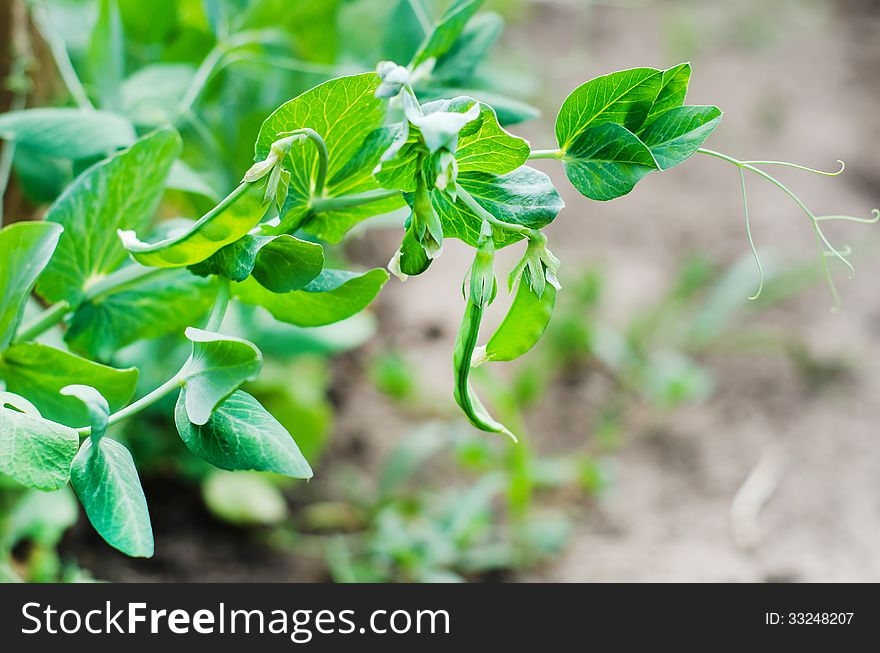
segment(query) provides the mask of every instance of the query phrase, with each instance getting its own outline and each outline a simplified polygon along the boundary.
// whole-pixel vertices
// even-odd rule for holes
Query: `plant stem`
[[[218,290],[213,309],[207,323],[205,330],[214,332],[218,331],[221,326],[227,310],[230,298],[231,290],[230,280],[228,278],[218,275]]]
[[[529,155],[529,160],[540,159],[562,159],[564,155],[563,149],[544,149],[542,150],[532,150]]]
[[[70,94],[78,106],[89,109],[95,109],[91,102],[74,68],[64,43],[60,36],[55,30],[49,19],[44,7],[39,3],[32,6],[32,15],[39,30],[49,47],[58,70]]]
[[[171,392],[180,387],[183,383],[182,369],[168,380],[140,399],[132,403],[109,416],[108,425],[114,424],[124,419],[140,412],[158,401]],[[81,436],[88,436],[91,431],[91,427],[83,427],[76,430]]]
[[[400,191],[384,189],[379,189],[360,193],[340,196],[338,197],[317,197],[312,200],[311,209],[315,212],[323,212],[355,207],[400,195]]]
[[[32,340],[40,335],[62,320],[63,318],[71,308],[70,304],[63,300],[54,304],[35,317],[31,322],[22,326],[20,330],[18,331],[14,340],[15,343]]]

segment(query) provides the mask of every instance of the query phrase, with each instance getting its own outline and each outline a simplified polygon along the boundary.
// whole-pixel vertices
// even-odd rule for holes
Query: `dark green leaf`
[[[486,173],[476,172],[459,175],[459,183],[481,206],[498,219],[536,229],[542,228],[551,222],[563,207],[564,203],[547,175],[528,166],[523,166],[510,173],[499,176]],[[447,194],[435,189],[432,193],[432,200],[442,222],[445,236],[460,239],[475,248],[478,244],[483,218],[476,215],[459,200],[454,205]],[[512,232],[495,230],[495,246],[500,248],[518,241],[523,237]]]
[[[191,422],[197,425],[203,425],[207,423],[213,411],[244,382],[253,380],[258,376],[262,365],[262,356],[258,348],[246,340],[218,334],[190,327],[186,331],[186,336],[193,344],[193,351],[183,370],[182,378],[186,388],[185,404],[187,413]]]
[[[672,108],[661,114],[646,127],[638,136],[649,148],[661,170],[665,170],[674,167],[692,156],[720,123],[723,114],[716,106],[696,106],[690,105]]]
[[[318,244],[298,239],[290,235],[272,237],[248,235],[221,249],[209,258],[191,268],[194,273],[200,275],[220,274],[234,281],[243,281],[252,274],[263,286],[276,293],[282,293],[300,289],[313,280],[323,268],[324,258],[323,248]]]
[[[70,473],[70,465],[79,446],[79,435],[72,429],[42,418],[30,402],[6,393],[0,393],[0,472],[31,488],[47,491],[56,490],[67,483]]]
[[[94,387],[107,399],[113,412],[126,405],[133,395],[139,375],[136,368],[119,369],[99,364],[71,353],[39,343],[20,343],[12,346],[7,350],[0,361],[0,378],[5,379],[8,391],[28,397],[46,418],[73,427],[80,427],[89,423],[89,413],[78,399],[62,395],[61,389],[73,383],[77,383]]]
[[[5,138],[13,140],[39,152],[53,157],[76,160],[96,157],[133,143],[136,137],[133,127],[126,119],[115,113],[82,109],[50,108],[39,108],[7,113],[0,116],[0,133]]]
[[[254,397],[240,390],[235,392],[216,408],[207,423],[201,426],[194,425],[189,419],[186,409],[186,389],[180,393],[175,412],[175,421],[178,432],[186,445],[193,453],[215,466],[228,470],[245,470],[268,471],[303,479],[312,477],[312,470],[289,433]]]
[[[181,142],[175,130],[165,129],[145,137],[126,150],[94,166],[77,178],[48,210],[45,220],[61,224],[65,229],[54,255],[37,285],[37,292],[49,301],[67,300],[75,305],[82,297],[84,290],[117,268],[126,258],[126,253],[116,234],[116,229],[143,229],[151,221],[162,195],[165,179],[172,164],[180,152]]]
[[[388,279],[388,273],[378,268],[361,274],[339,270],[324,269],[318,277],[302,290],[282,294],[272,293],[250,278],[234,287],[235,294],[243,302],[264,307],[278,320],[299,326],[318,326],[340,321],[361,311],[373,300]]]
[[[669,109],[683,105],[686,96],[691,73],[691,67],[689,63],[683,63],[663,71],[660,89],[647,117],[645,125],[651,122],[659,115]]]
[[[607,201],[629,193],[638,181],[658,167],[648,147],[636,136],[623,126],[613,123],[606,123],[586,129],[569,145],[563,160],[568,179],[577,190],[590,199]]]
[[[110,545],[128,555],[136,557],[152,557],[154,549],[153,537],[148,508],[136,467],[129,451],[117,441],[105,437],[96,442],[89,437],[83,444],[70,467],[70,481],[94,528]]]
[[[383,59],[403,63],[411,60],[419,47],[425,35],[418,17],[414,12],[411,0],[399,0],[388,18],[386,31],[384,36]]]
[[[72,317],[64,339],[71,348],[99,360],[108,360],[117,350],[136,341],[156,338],[163,335],[181,332],[187,326],[198,322],[210,309],[215,294],[214,285],[210,280],[196,277],[181,268],[147,280],[135,286],[95,301],[87,301],[79,306]]]
[[[43,222],[23,222],[10,225],[0,230],[0,352],[6,349],[13,337],[21,317],[27,299],[40,274],[49,261],[63,230],[59,225]]]
[[[662,71],[651,68],[636,68],[616,72],[588,81],[573,91],[565,100],[557,117],[555,130],[559,147],[567,151],[586,129],[608,123],[615,123],[635,132],[643,124],[660,89],[662,78]]]

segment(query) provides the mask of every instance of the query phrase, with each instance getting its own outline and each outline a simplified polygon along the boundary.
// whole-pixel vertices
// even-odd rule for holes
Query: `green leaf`
[[[486,210],[500,220],[536,229],[540,229],[550,223],[564,206],[564,203],[547,175],[528,166],[523,166],[510,173],[499,176],[486,173],[474,172],[459,175],[458,182]],[[476,215],[458,199],[454,205],[447,194],[435,189],[432,193],[432,201],[441,219],[445,236],[459,239],[474,247],[478,245],[483,218]],[[521,235],[506,231],[495,230],[495,248],[504,247],[522,239]]]
[[[186,331],[186,336],[193,344],[192,354],[183,369],[182,377],[186,390],[185,404],[187,413],[191,422],[200,426],[207,423],[213,411],[230,395],[244,383],[255,379],[259,374],[262,364],[262,355],[256,346],[245,340],[190,327]]]
[[[607,123],[589,128],[583,132],[570,145],[563,158],[564,168],[570,182],[580,193],[593,200],[607,201],[629,193],[638,181],[658,167],[650,150],[640,139],[626,128],[614,123]]]
[[[373,190],[379,188],[371,174],[387,144],[388,134],[380,130],[385,119],[385,104],[374,95],[380,81],[374,72],[332,79],[317,86],[280,106],[263,122],[255,147],[255,161],[262,161],[268,156],[272,143],[280,138],[281,133],[307,127],[313,129],[323,138],[328,150],[328,171],[323,196],[327,198]],[[281,224],[271,232],[275,234],[292,231],[307,213],[318,174],[318,155],[313,143],[304,142],[293,146],[282,164],[291,174],[287,198],[283,207]],[[331,240],[339,240],[342,228],[333,228],[335,220],[351,226],[364,217],[362,211],[349,209],[321,214],[314,229],[329,236]],[[389,211],[402,205],[402,199],[392,198],[381,208],[370,204],[373,214]]]
[[[687,93],[691,72],[691,63],[683,63],[663,71],[660,88],[656,98],[645,121],[645,126],[651,122],[663,112],[683,104]]]
[[[391,61],[404,62],[411,60],[423,40],[424,34],[420,21],[414,10],[411,0],[398,0],[395,7],[389,15],[383,41],[382,59]]]
[[[126,253],[116,234],[116,229],[143,229],[149,224],[161,198],[166,175],[181,149],[181,140],[174,130],[164,129],[144,137],[128,149],[92,167],[75,180],[49,209],[45,219],[62,225],[65,229],[54,255],[37,285],[37,292],[50,302],[66,300],[75,305],[88,287],[119,267],[126,258]]]
[[[40,274],[49,261],[63,230],[59,225],[43,222],[23,222],[10,225],[0,230],[0,352],[6,349],[13,337],[23,312],[26,301]]]
[[[89,415],[90,436],[95,443],[104,436],[109,425],[110,408],[106,399],[93,387],[80,384],[73,384],[60,389],[62,395],[73,397],[82,402]]]
[[[472,78],[477,68],[485,59],[493,45],[503,30],[504,22],[501,16],[493,12],[486,12],[478,15],[469,21],[459,37],[448,51],[438,58],[437,62],[431,74],[431,78],[448,83],[466,83]]]
[[[70,481],[92,525],[108,544],[130,556],[139,557],[152,557],[154,550],[154,543],[148,508],[135,464],[128,449],[116,441],[105,437],[96,442],[89,437],[83,444],[70,467]]]
[[[447,53],[459,38],[468,22],[482,5],[483,0],[453,0],[432,32],[426,38],[414,57],[410,65],[414,68],[432,58],[437,58]]]
[[[70,473],[70,465],[79,446],[79,437],[73,429],[42,418],[31,403],[7,393],[0,393],[0,472],[31,488],[46,491],[56,490],[67,483]]]
[[[460,174],[474,171],[485,172],[501,175],[514,171],[527,161],[530,151],[529,143],[524,139],[514,136],[502,128],[492,107],[481,103],[480,126],[476,131],[461,135],[455,154]]]
[[[134,230],[119,230],[118,236],[124,246],[140,264],[157,267],[181,267],[200,263],[225,246],[236,241],[244,236],[261,221],[272,204],[264,202],[267,179],[254,182],[243,182],[219,204],[182,232],[154,243],[147,243],[140,240]]]
[[[125,56],[122,25],[116,0],[98,0],[98,17],[92,33],[88,51],[88,58],[90,77],[95,87],[102,107],[116,111],[120,108],[120,85],[124,76]]]
[[[193,453],[215,466],[227,470],[246,470],[269,471],[300,479],[312,478],[312,470],[289,433],[254,397],[240,390],[235,392],[219,405],[206,423],[200,426],[193,424],[188,417],[186,409],[186,390],[180,394],[175,411],[175,421],[178,432],[186,445]]]
[[[73,349],[99,360],[109,360],[116,351],[136,341],[152,339],[168,334],[182,332],[185,327],[198,322],[210,310],[215,296],[214,284],[211,280],[195,277],[186,270],[180,268],[146,280],[133,287],[100,299],[82,303],[72,316],[64,341]]]
[[[586,129],[608,123],[616,123],[634,132],[643,124],[660,89],[663,72],[652,68],[636,68],[616,72],[588,81],[573,91],[565,100],[557,117],[555,129],[558,145],[564,150],[568,150]]]
[[[83,109],[61,108],[40,108],[6,113],[0,116],[0,134],[4,139],[13,140],[39,152],[54,157],[75,160],[93,158],[132,144],[136,139],[135,131],[129,121],[116,113]]]
[[[719,124],[722,118],[722,113],[716,106],[696,106],[691,105],[672,108],[661,114],[640,133],[639,137],[649,148],[661,170],[669,169],[681,163],[693,155]]]
[[[116,411],[127,405],[134,393],[139,373],[136,368],[118,369],[97,363],[68,352],[38,343],[20,343],[12,346],[5,352],[0,363],[0,378],[5,379],[8,391],[28,397],[37,407],[45,418],[73,427],[80,427],[89,423],[89,413],[78,399],[62,395],[60,390],[74,382],[95,387],[107,400],[112,410]]]
[[[298,239],[288,234],[276,237],[247,235],[234,243],[226,246],[204,261],[190,268],[194,274],[202,275],[219,274],[234,281],[243,281],[251,275],[266,288],[279,294],[303,288],[321,272],[324,262],[324,253],[321,245]]]
[[[203,498],[208,509],[219,518],[230,523],[240,525],[270,525],[282,522],[287,514],[287,506],[279,488],[272,484],[270,479],[260,474],[240,472],[236,473],[217,471],[208,476],[202,488]]]
[[[243,302],[264,307],[278,320],[303,327],[324,325],[340,321],[361,311],[373,300],[388,279],[388,274],[382,269],[377,268],[361,274],[340,270],[324,269],[318,277],[302,290],[280,294],[270,292],[251,278],[234,286],[234,293]]]

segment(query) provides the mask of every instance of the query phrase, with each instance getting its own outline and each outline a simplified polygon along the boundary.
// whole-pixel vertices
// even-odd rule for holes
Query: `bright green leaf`
[[[172,164],[180,152],[181,142],[175,130],[165,129],[145,137],[126,150],[92,167],[75,180],[48,210],[45,220],[61,224],[65,229],[54,255],[37,285],[37,292],[50,302],[66,300],[75,305],[82,297],[84,290],[117,268],[126,258],[126,253],[116,234],[116,229],[143,229],[151,221],[162,195],[165,179]]]
[[[316,278],[323,268],[324,258],[323,248],[319,244],[301,240],[290,235],[283,235],[275,237],[248,235],[218,251],[208,259],[192,267],[193,273],[200,275],[220,274],[234,281],[243,281],[251,275],[265,287],[273,292],[282,293],[300,289]]]
[[[481,104],[480,124],[479,129],[474,132],[464,134],[460,137],[455,154],[458,165],[459,173],[478,171],[501,175],[511,172],[523,165],[527,161],[530,151],[530,146],[526,140],[512,135],[501,127],[494,110],[489,105]]]
[[[110,545],[128,555],[136,557],[152,557],[154,549],[154,543],[148,508],[135,464],[128,449],[116,441],[105,437],[96,442],[89,437],[83,444],[70,467],[70,481],[93,527]]]
[[[46,491],[56,490],[67,483],[70,473],[70,465],[79,446],[79,437],[73,429],[42,418],[30,403],[7,393],[0,393],[0,472],[31,488]]]
[[[258,348],[246,340],[218,334],[190,327],[186,331],[186,336],[193,344],[192,354],[183,369],[182,378],[186,388],[185,399],[186,411],[191,422],[197,425],[203,425],[207,423],[212,413],[223,401],[243,384],[256,378],[259,374],[262,364],[262,356]]]
[[[214,284],[211,280],[195,277],[186,270],[179,269],[148,279],[139,284],[95,301],[87,301],[80,305],[72,316],[65,340],[71,348],[99,360],[109,360],[116,351],[138,340],[153,339],[166,334],[182,332],[185,327],[198,322],[210,310],[215,295]]]
[[[59,158],[76,160],[96,157],[133,143],[136,137],[133,127],[126,119],[115,113],[84,109],[62,108],[39,108],[7,113],[0,116],[0,134],[5,139],[13,140],[43,154]]]
[[[324,269],[318,277],[302,290],[280,294],[270,292],[251,278],[234,286],[234,293],[243,302],[264,307],[278,320],[299,326],[318,326],[340,321],[361,311],[373,300],[388,279],[387,271],[377,268],[361,274],[339,270]]]
[[[21,317],[27,299],[40,274],[49,261],[63,230],[59,225],[43,222],[23,222],[10,225],[0,230],[0,352],[7,348],[12,339]]]
[[[683,63],[663,71],[660,88],[656,98],[645,121],[645,126],[666,110],[683,105],[686,96],[691,74],[691,67],[689,63]]]
[[[175,421],[178,432],[186,445],[193,453],[215,466],[227,470],[245,470],[268,471],[303,479],[312,477],[312,470],[289,433],[254,397],[240,390],[235,392],[216,408],[207,423],[201,426],[193,425],[186,412],[186,390],[180,393],[175,412]]]
[[[62,395],[61,389],[73,383],[77,383],[94,387],[107,399],[112,410],[116,411],[127,405],[134,393],[139,373],[136,368],[118,369],[97,363],[68,352],[39,343],[20,343],[12,346],[5,352],[0,363],[0,378],[4,378],[8,391],[28,397],[37,407],[45,418],[74,427],[80,427],[89,423],[89,413],[78,399]]]
[[[608,123],[621,125],[634,132],[643,124],[660,89],[663,72],[652,68],[637,68],[616,72],[588,81],[573,91],[565,100],[557,117],[555,129],[558,145],[564,150],[568,150],[586,129]]]
[[[381,130],[385,116],[385,103],[374,95],[380,81],[375,72],[331,79],[280,106],[263,122],[255,147],[255,161],[262,161],[267,157],[272,143],[282,137],[281,133],[303,128],[312,128],[323,138],[328,150],[328,172],[323,197],[335,197],[377,189],[372,172],[387,144],[388,133]],[[307,212],[318,174],[318,155],[313,143],[303,142],[294,145],[282,164],[291,174],[287,197],[282,212],[282,223],[273,233],[283,233],[297,227]],[[341,228],[333,226],[335,221],[350,227],[365,216],[362,211],[350,209],[320,215],[313,228],[333,241],[340,239]],[[382,207],[371,205],[372,214],[389,211],[402,205],[401,198],[392,198]]]
[[[593,200],[607,201],[629,193],[638,181],[658,167],[648,147],[635,135],[623,126],[613,123],[607,123],[589,128],[583,132],[570,144],[563,160],[566,173],[573,186],[582,194]]]
[[[523,166],[510,173],[500,176],[475,172],[459,175],[458,182],[486,210],[500,220],[536,229],[540,229],[550,223],[564,206],[564,203],[547,175],[528,166]],[[478,245],[483,218],[476,215],[459,200],[454,205],[447,194],[435,189],[432,193],[432,200],[442,222],[445,236],[459,239],[474,247]],[[507,231],[495,230],[496,247],[500,248],[518,241],[523,236]]]
[[[678,165],[693,155],[719,124],[722,118],[722,113],[716,106],[694,106],[690,105],[672,108],[661,114],[639,134],[640,139],[649,147],[660,169],[665,170]]]
[[[267,179],[256,182],[243,182],[218,205],[182,232],[154,243],[147,243],[140,240],[134,230],[120,230],[118,236],[124,246],[138,262],[144,265],[159,267],[181,267],[195,264],[205,260],[223,247],[243,237],[260,222],[270,207],[270,203],[265,202],[265,188]]]

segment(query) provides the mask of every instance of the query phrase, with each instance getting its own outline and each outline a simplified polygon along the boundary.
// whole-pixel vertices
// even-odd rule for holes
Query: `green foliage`
[[[70,477],[70,465],[79,445],[77,433],[72,429],[44,419],[33,405],[19,397],[4,392],[0,394],[0,447],[0,472],[31,488],[46,491],[56,490],[65,485]]]
[[[452,0],[433,25],[418,3],[401,2],[381,8],[336,2],[179,3],[96,0],[97,18],[87,39],[51,35],[59,70],[77,107],[36,108],[0,115],[0,135],[17,143],[14,169],[28,196],[52,203],[41,222],[15,225],[0,230],[0,364],[0,472],[33,489],[56,490],[70,480],[94,527],[111,545],[133,556],[150,556],[154,550],[149,515],[134,460],[126,447],[106,435],[112,427],[180,392],[173,419],[188,449],[217,468],[268,471],[300,479],[313,475],[307,457],[320,454],[329,428],[325,373],[257,382],[264,361],[257,340],[285,361],[291,349],[327,354],[360,344],[375,328],[368,318],[346,322],[352,330],[306,330],[346,321],[365,310],[390,278],[382,268],[358,272],[324,266],[345,258],[325,249],[369,217],[408,209],[401,243],[388,268],[401,278],[424,273],[451,237],[477,250],[464,282],[465,308],[453,359],[454,399],[477,429],[513,435],[509,428],[492,417],[475,392],[471,369],[484,360],[511,360],[529,352],[543,335],[557,301],[559,260],[547,248],[546,228],[565,206],[547,175],[526,165],[533,158],[559,159],[573,187],[591,199],[606,201],[627,194],[650,171],[666,171],[700,152],[734,164],[743,178],[745,170],[767,179],[794,200],[812,222],[827,273],[826,252],[850,265],[820,230],[821,220],[875,221],[845,216],[815,216],[792,191],[758,166],[781,165],[833,176],[786,162],[746,162],[700,147],[722,119],[716,106],[684,106],[691,65],[624,70],[590,80],[568,95],[556,119],[557,150],[537,150],[502,126],[536,115],[533,109],[505,95],[481,66],[503,25],[497,14],[478,14],[480,0]],[[449,565],[490,518],[490,503],[503,489],[512,514],[526,514],[532,490],[559,469],[537,473],[523,447],[510,455],[511,474],[493,475],[438,510],[443,536],[432,526],[411,539],[409,515],[397,505],[376,510],[375,548],[425,579],[448,578]],[[666,406],[696,396],[709,385],[698,366],[674,347],[645,354],[637,336],[583,324],[570,316],[564,323],[564,352],[588,352],[621,378],[623,384]],[[215,473],[206,482],[203,495],[213,510],[231,520],[271,522],[283,519],[287,506],[265,476]],[[525,253],[507,277],[516,296],[497,333],[479,348],[480,325],[497,292],[494,251],[525,240]],[[534,401],[541,391],[533,381],[493,395],[499,413],[518,421],[514,403]],[[522,533],[521,539],[550,551],[562,530],[548,521],[545,528]],[[386,392],[404,397],[409,391],[390,367],[378,377]],[[50,305],[20,325],[32,289]],[[364,21],[358,34],[341,39],[338,25],[341,15]],[[370,26],[395,16],[387,32],[405,35],[392,45]],[[695,340],[712,332],[716,311],[696,320]],[[132,402],[139,373],[124,360],[151,371],[141,383],[154,386]],[[596,472],[568,468],[567,474],[595,485]],[[409,558],[415,545],[433,552],[425,561]],[[167,366],[183,359],[187,338],[192,352],[176,373]],[[478,463],[486,457],[472,446],[469,453]],[[38,340],[58,325],[50,344]],[[65,12],[53,2],[45,12]]]

